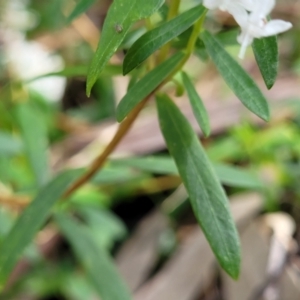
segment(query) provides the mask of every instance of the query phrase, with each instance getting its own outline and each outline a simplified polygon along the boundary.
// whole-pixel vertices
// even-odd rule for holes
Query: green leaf
[[[70,23],[79,16],[83,13],[87,11],[96,1],[97,0],[80,0],[78,4],[76,5],[74,9],[71,13],[67,19],[67,22]]]
[[[46,126],[41,116],[34,106],[27,103],[23,103],[17,105],[15,109],[15,113],[17,121],[19,125],[22,136],[24,143],[24,147],[38,186],[45,184],[49,177],[50,172],[49,171],[47,147],[48,140],[47,135]]]
[[[269,121],[269,109],[268,104],[264,96],[257,86],[253,80],[237,62],[229,55],[218,41],[208,32],[204,31],[202,34],[202,38],[205,44],[207,51],[212,59],[218,70],[222,76],[229,87],[246,107],[255,114],[264,120]]]
[[[203,132],[206,137],[210,135],[210,130],[209,117],[206,109],[194,86],[192,82],[188,76],[184,71],[182,74],[183,83],[188,94],[188,97],[190,101],[192,107],[193,113],[199,125]]]
[[[30,82],[47,77],[56,76],[69,78],[71,77],[75,77],[86,76],[88,73],[88,69],[86,65],[76,65],[78,66],[73,66],[67,67],[61,71],[46,73],[32,78],[25,82]],[[122,67],[119,65],[106,65],[106,66],[103,71],[102,75],[106,75],[111,76],[122,74]]]
[[[103,209],[99,209],[93,206],[86,206],[81,205],[76,207],[76,211],[79,213],[83,220],[85,220],[92,234],[93,234],[94,240],[98,245],[105,249],[111,249],[115,242],[124,238],[127,233],[126,228],[123,222],[115,215],[108,210]]]
[[[220,264],[228,274],[234,278],[238,278],[240,265],[240,249],[238,235],[230,212],[227,198],[200,143],[197,136],[189,123],[177,107],[167,95],[157,97],[157,105],[161,129],[167,144],[168,148],[176,163],[179,173],[188,192],[195,215],[215,255]]]
[[[257,63],[265,83],[268,89],[272,88],[276,80],[278,73],[279,59],[278,50],[277,37],[272,35],[271,37],[267,37],[259,39],[255,39],[253,43],[252,42],[252,47],[255,57]]]
[[[23,150],[23,146],[21,141],[8,133],[4,132],[5,131],[0,131],[0,156],[10,156],[18,154]]]
[[[19,217],[14,225],[1,244],[0,253],[0,292],[6,281],[8,276],[25,249],[32,240],[38,231],[45,222],[49,214],[50,210],[57,200],[59,200],[63,193],[74,179],[74,172],[70,173],[69,172],[59,176],[42,189],[35,198]]]
[[[237,37],[239,34],[239,28],[235,28],[233,29],[222,31],[216,34],[215,37],[221,44],[225,47],[225,46],[238,45],[237,38]]]
[[[97,245],[90,233],[85,227],[81,226],[67,215],[65,214],[56,214],[55,219],[63,233],[71,244],[72,248],[81,264],[82,264],[91,282],[102,300],[128,300],[132,299],[127,288],[120,277],[114,264],[113,261],[106,251]]]
[[[182,33],[195,23],[194,22],[198,20],[204,12],[205,8],[201,5],[189,10],[169,21],[152,30],[147,32],[134,43],[127,53],[124,60],[123,69],[123,74],[125,75],[135,68],[145,60],[152,54],[161,47]]]
[[[184,56],[184,52],[178,52],[167,60],[155,68],[147,74],[130,89],[120,102],[117,108],[117,119],[120,123],[134,107],[149,95],[177,68]]]
[[[178,171],[175,163],[174,162],[173,158],[169,156],[163,156],[161,155],[159,156],[136,157],[132,158],[118,159],[111,161],[112,166],[115,167],[126,166],[135,168],[139,170],[156,174],[165,174],[178,175]]]
[[[136,180],[141,177],[141,174],[129,169],[128,168],[111,166],[106,166],[98,172],[95,175],[91,181],[93,183],[99,185],[119,184],[126,183],[126,182]]]
[[[260,181],[258,177],[248,170],[242,169],[243,168],[234,167],[223,164],[217,163],[219,164],[214,164],[214,169],[219,179],[223,184],[228,186],[244,188],[251,189],[260,189],[264,186],[262,181]]]
[[[138,157],[122,159],[118,159],[111,162],[113,166],[117,167],[124,166],[132,167],[142,171],[149,172],[156,174],[165,174],[176,175],[178,174],[178,170],[174,161],[171,156],[149,156],[145,157]],[[243,168],[232,166],[220,163],[212,163],[212,166],[217,176],[222,183],[228,186],[235,187],[245,188],[250,189],[257,189],[263,187],[263,183],[259,180],[260,179],[248,170]]]
[[[60,289],[62,296],[63,296],[67,299],[77,300],[88,299],[97,299],[97,296],[95,291],[90,283],[84,274],[70,270],[69,272],[70,274],[64,281],[61,285]]]
[[[105,20],[98,47],[90,65],[87,80],[87,95],[90,95],[91,90],[96,80],[111,57],[121,44],[132,25],[136,22],[142,19],[150,16],[159,9],[164,2],[164,0],[150,0],[146,1],[142,0],[114,0],[111,5]]]

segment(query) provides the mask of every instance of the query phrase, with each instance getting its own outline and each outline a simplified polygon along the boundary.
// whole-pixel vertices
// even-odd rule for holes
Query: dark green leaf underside
[[[193,112],[194,115],[199,125],[203,132],[206,137],[209,136],[210,132],[210,128],[209,117],[206,109],[192,82],[188,76],[184,71],[182,74],[183,83],[188,94],[189,101],[190,101]]]
[[[255,39],[252,45],[252,48],[258,65],[263,78],[266,85],[268,89],[272,88],[276,80],[278,73],[279,58],[278,53],[278,49],[277,38],[276,36],[273,36],[260,39]]]
[[[264,96],[257,86],[253,80],[239,64],[230,56],[219,42],[208,32],[204,31],[202,34],[202,38],[205,44],[206,49],[209,55],[227,84],[230,88],[244,105],[251,111],[258,116],[264,120],[269,121],[269,109],[268,104]]]
[[[165,95],[157,97],[157,104],[160,126],[169,150],[175,161],[180,175],[189,195],[190,199],[195,215],[211,246],[220,264],[228,274],[234,278],[238,278],[240,263],[240,251],[238,237],[236,229],[229,210],[228,200],[197,137],[190,125],[175,104]]]

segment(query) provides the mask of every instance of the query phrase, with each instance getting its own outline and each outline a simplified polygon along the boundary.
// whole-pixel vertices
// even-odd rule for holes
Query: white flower
[[[242,32],[238,37],[238,41],[241,45],[241,49],[239,55],[240,59],[244,57],[246,49],[253,42],[254,38],[259,38],[266,37],[278,34],[288,30],[292,27],[292,23],[279,20],[275,20],[267,21],[267,17],[275,6],[275,0],[203,0],[203,5],[209,9],[215,9],[219,8],[220,10],[227,11],[232,15],[241,28]]]
[[[252,10],[254,6],[254,1],[256,0],[204,0],[203,3],[204,6],[209,9],[220,9],[220,10],[229,12],[234,18],[238,24],[240,24],[247,13],[247,11],[252,11]],[[260,0],[263,1],[265,0]]]
[[[275,20],[267,21],[267,17],[275,5],[275,0],[255,0],[253,8],[250,14],[242,12],[236,19],[242,30],[242,31],[238,38],[238,42],[241,44],[241,49],[239,55],[240,59],[244,57],[246,49],[252,43],[254,38],[259,38],[266,37],[278,34],[288,30],[292,27],[292,23],[279,20]]]
[[[228,11],[228,7],[229,8],[233,6],[239,6],[244,8],[249,11],[251,11],[251,9],[253,6],[253,1],[255,0],[203,0],[203,4],[206,8],[211,9],[216,9],[218,8],[224,11]]]

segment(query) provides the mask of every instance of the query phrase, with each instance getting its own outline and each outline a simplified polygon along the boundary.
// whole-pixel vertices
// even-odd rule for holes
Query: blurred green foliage
[[[50,102],[47,97],[33,90],[14,72],[4,53],[4,47],[0,42],[0,196],[33,196],[48,179],[51,173],[49,159],[49,149],[72,133],[60,125],[59,118],[62,113],[69,119],[79,124],[93,124],[115,117],[115,91],[111,77],[104,75],[98,79],[93,89],[91,100],[78,96],[78,102],[62,111],[62,102]],[[269,211],[282,209],[283,203],[288,203],[292,210],[300,207],[300,108],[297,100],[286,102],[292,112],[288,118],[262,126],[255,126],[246,121],[219,136],[210,138],[206,143],[206,150],[212,161],[224,168],[231,166],[232,173],[225,172],[230,178],[225,185],[230,194],[243,190],[251,189],[251,180],[246,180],[246,184],[241,183],[241,175],[252,179],[252,189],[258,190],[265,194],[266,203],[265,209]],[[88,231],[96,246],[108,252],[113,252],[119,243],[127,238],[130,234],[123,221],[112,211],[117,204],[129,201],[145,193],[155,206],[164,207],[165,191],[157,189],[154,182],[163,176],[170,176],[171,180],[178,175],[170,156],[162,155],[143,158],[110,160],[89,184],[76,192],[68,203],[56,204],[55,212],[72,214],[78,224]],[[95,289],[86,276],[82,267],[69,248],[70,244],[64,246],[54,259],[49,260],[39,253],[33,241],[25,252],[24,257],[31,262],[31,268],[8,289],[4,296],[6,300],[17,299],[21,295],[29,295],[39,299],[56,295],[57,299],[68,299],[72,300],[93,299],[96,293]],[[53,0],[49,1],[31,0],[22,2],[19,9],[23,12],[32,14],[34,25],[25,30],[19,27],[18,32],[24,33],[29,40],[33,40],[44,34],[56,34],[66,26],[68,13],[75,4],[70,0]],[[62,58],[66,67],[82,66],[91,60],[93,52],[85,41],[80,40],[60,48],[56,51]],[[178,216],[184,214],[190,207],[175,203],[175,207],[164,212],[174,219],[173,225],[162,240],[161,247],[161,255],[169,255],[176,245],[175,230],[179,221]],[[9,204],[0,205],[0,246],[6,235],[12,227],[20,210]],[[300,56],[295,47],[290,47],[283,69],[288,65],[293,67],[295,74],[300,74]],[[86,70],[71,68],[65,77],[75,77],[67,82],[71,89],[83,83]],[[125,52],[140,34],[134,27],[121,47]],[[289,45],[296,45],[300,43],[299,27],[294,33],[289,35]],[[6,0],[1,4],[3,7],[0,25],[7,25],[3,15],[10,1]],[[177,42],[178,47],[185,43],[183,34]],[[219,39],[231,44],[226,36],[220,35]],[[257,187],[256,181],[262,182],[265,187]],[[235,36],[237,32],[229,31],[228,36]],[[196,51],[204,51],[201,43]],[[178,208],[182,210],[179,214],[172,214]],[[48,224],[53,227],[53,221],[50,217]],[[193,1],[187,1],[187,7],[192,5]],[[119,69],[110,72],[120,73]]]

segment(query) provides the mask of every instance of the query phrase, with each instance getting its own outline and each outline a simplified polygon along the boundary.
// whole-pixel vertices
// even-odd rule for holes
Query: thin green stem
[[[178,66],[170,75],[165,81],[164,83],[165,83],[171,80],[175,74],[179,72],[183,67],[190,57],[194,50],[196,42],[198,38],[199,34],[203,28],[203,26],[205,19],[207,11],[206,9],[205,11],[201,17],[199,19],[194,25],[193,30],[190,37],[185,51],[186,53],[184,57]]]
[[[176,16],[177,16],[179,9],[181,0],[171,0],[171,2],[167,18],[167,20],[170,20]]]
[[[147,65],[148,71],[152,70],[155,66],[155,57],[153,53],[148,59],[147,61]],[[148,31],[152,30],[153,29],[153,25],[150,18],[147,18],[145,21],[146,27]]]
[[[96,158],[88,169],[85,174],[84,174],[74,182],[72,186],[64,193],[63,198],[67,198],[92,178],[102,167],[111,153],[113,152],[116,147],[130,129],[133,123],[146,103],[152,95],[151,94],[147,97],[133,109],[126,119],[120,124],[118,129],[115,135],[111,141],[100,155]]]
[[[189,56],[193,53],[197,39],[198,39],[199,34],[201,31],[202,30],[206,15],[207,11],[206,9],[203,14],[195,24],[187,45],[186,51]]]
[[[180,71],[193,52],[199,34],[202,29],[206,14],[206,11],[199,19],[195,24],[186,49],[186,54],[183,59],[179,65],[165,81],[161,83],[157,89],[156,89],[139,104],[135,108],[122,123],[121,123],[117,132],[111,141],[106,148],[95,160],[85,174],[76,181],[64,194],[64,198],[66,198],[75,192],[79,188],[91,179],[102,167],[106,161],[109,156],[113,151],[126,134],[135,120],[146,103],[151,97],[154,94],[163,86],[169,81],[170,81],[177,72]],[[180,0],[176,0],[172,3],[180,4]]]
[[[167,18],[167,22],[168,21],[172,19],[178,15],[180,4],[181,0],[171,0],[170,6]],[[163,62],[167,57],[170,50],[171,44],[171,42],[168,43],[162,47],[162,48],[159,55],[159,62]]]

